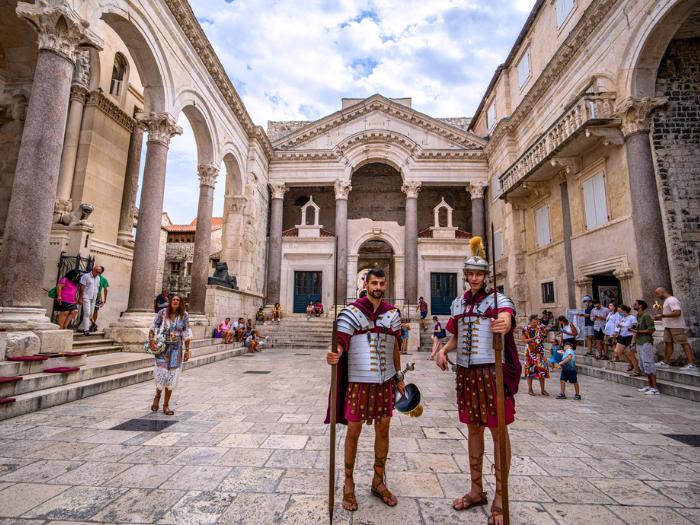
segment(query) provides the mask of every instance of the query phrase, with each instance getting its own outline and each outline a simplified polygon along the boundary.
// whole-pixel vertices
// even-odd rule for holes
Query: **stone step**
[[[112,356],[95,356],[89,359],[95,360],[106,357],[119,358],[117,362],[108,365],[110,373],[97,377],[85,378],[79,381],[48,387],[14,396],[16,401],[10,404],[0,405],[0,420],[94,395],[140,382],[152,380],[153,376],[153,357],[147,354],[140,355],[135,353],[122,353]],[[197,354],[193,349],[191,359],[183,365],[187,369],[240,355],[248,351],[240,346],[226,345],[225,349]]]
[[[112,344],[116,344],[114,340],[105,337],[81,336],[74,336],[73,341],[73,348],[77,349],[83,347],[87,346],[88,347],[96,345]]]
[[[677,367],[672,367],[668,369],[658,368],[656,372],[657,379],[680,384],[684,384],[700,388],[700,370],[690,371],[685,371],[681,370]],[[592,357],[583,355],[577,355],[576,360],[577,365],[585,365],[606,370],[610,370],[619,373],[628,374],[628,366],[627,362],[615,362],[607,360],[596,360]]]
[[[120,345],[116,344],[108,344],[101,345],[78,347],[74,346],[73,349],[84,353],[89,356],[92,355],[97,355],[111,353],[122,352],[124,348]]]

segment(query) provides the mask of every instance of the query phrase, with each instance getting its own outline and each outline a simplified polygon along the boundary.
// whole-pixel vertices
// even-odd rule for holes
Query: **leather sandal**
[[[156,393],[151,406],[151,411],[156,413],[159,409],[160,400],[161,396],[161,390],[157,389]]]
[[[384,504],[390,507],[397,506],[398,502],[392,493],[388,489],[383,481],[376,485],[372,484],[371,490],[371,494],[376,497],[382,500]],[[383,489],[379,489],[383,486]]]
[[[172,390],[166,388],[165,391],[164,401],[163,408],[163,413],[166,415],[174,415],[175,412],[169,408],[169,402],[172,394]]]
[[[356,511],[358,508],[358,503],[355,495],[354,488],[354,482],[353,484],[353,488],[349,490],[346,490],[344,485],[343,494],[343,500],[342,502],[344,510],[352,512]],[[348,506],[345,506],[347,502]]]
[[[490,514],[487,523],[489,525],[495,525],[496,521],[496,517],[501,516],[503,516],[503,512],[502,508],[498,507],[494,505],[495,506],[492,506]]]
[[[452,508],[456,511],[460,511],[467,510],[473,507],[485,505],[488,503],[487,492],[480,492],[480,499],[475,499],[468,493],[458,499],[453,501]]]

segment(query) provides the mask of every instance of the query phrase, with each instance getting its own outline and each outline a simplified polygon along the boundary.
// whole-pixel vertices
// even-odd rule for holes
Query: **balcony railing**
[[[585,93],[570,106],[531,147],[526,150],[515,163],[504,172],[499,178],[502,194],[506,193],[530,174],[541,165],[576,134],[587,126],[607,123],[614,118],[615,93],[605,92],[603,93]]]

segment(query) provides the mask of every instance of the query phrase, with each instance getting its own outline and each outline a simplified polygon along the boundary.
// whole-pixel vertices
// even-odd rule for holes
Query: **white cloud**
[[[268,120],[302,120],[315,119],[339,109],[341,97],[364,97],[378,92],[390,97],[412,97],[414,108],[437,117],[472,116],[498,64],[504,60],[533,5],[535,0],[381,0],[306,0],[302,3],[279,0],[191,0],[191,5],[255,122],[265,127]],[[169,160],[165,207],[174,220],[188,223],[196,214],[196,198],[192,204],[193,187],[198,187],[196,176],[196,152],[193,136],[186,134],[174,140]],[[223,185],[220,181],[215,206],[221,214]]]

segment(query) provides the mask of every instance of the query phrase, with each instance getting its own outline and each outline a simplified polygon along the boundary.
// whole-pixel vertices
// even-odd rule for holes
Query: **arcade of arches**
[[[573,3],[571,16],[559,27],[552,26],[554,2],[537,2],[525,33],[494,77],[473,118],[433,118],[414,109],[410,98],[342,99],[340,110],[313,122],[269,122],[266,131],[252,121],[186,0],[86,0],[82,2],[0,0],[0,224],[4,269],[0,276],[0,326],[7,330],[0,347],[0,357],[70,348],[72,335],[49,322],[53,305],[44,292],[56,283],[57,269],[76,262],[105,265],[110,282],[110,301],[100,316],[114,338],[134,350],[141,344],[162,277],[167,220],[163,207],[169,146],[182,131],[177,123],[182,114],[192,128],[198,148],[192,195],[198,202],[189,309],[200,336],[225,310],[252,315],[259,305],[281,302],[287,311],[312,294],[328,305],[357,296],[358,278],[369,265],[384,266],[390,275],[390,296],[401,305],[414,305],[421,295],[437,310],[443,310],[448,295],[461,291],[461,269],[471,234],[485,235],[492,223],[496,234],[485,236],[495,255],[498,278],[523,315],[546,308],[562,313],[578,304],[582,294],[613,296],[628,303],[664,284],[685,303],[690,332],[697,334],[700,290],[695,284],[699,265],[697,135],[700,11],[693,0],[645,0],[629,5],[618,0],[589,0]],[[237,278],[238,291],[209,285],[214,187],[226,185],[219,258]],[[530,76],[519,81],[516,57],[529,54]],[[171,40],[183,43],[175,48],[163,45]]]

